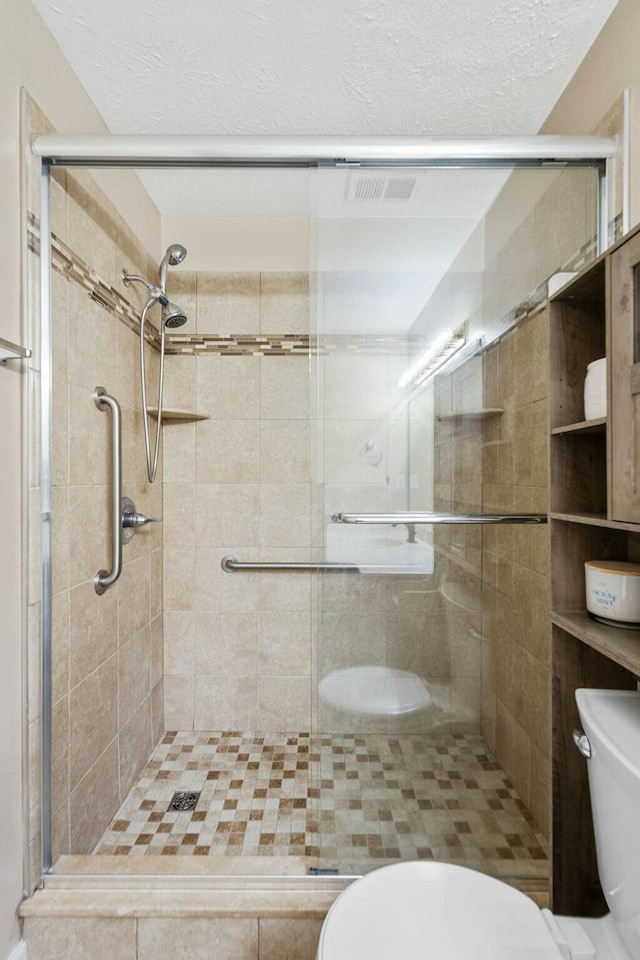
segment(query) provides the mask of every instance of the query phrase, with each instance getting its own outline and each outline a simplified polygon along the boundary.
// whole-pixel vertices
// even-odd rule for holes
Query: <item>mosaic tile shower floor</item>
[[[341,873],[361,872],[401,859],[444,859],[503,876],[545,877],[548,869],[548,847],[513,787],[479,736],[464,734],[434,737],[267,735],[225,731],[221,733],[167,733],[95,850],[97,854],[204,856],[294,856],[308,858],[308,865],[339,868]],[[168,809],[174,793],[179,791],[201,792],[195,809],[182,812]]]

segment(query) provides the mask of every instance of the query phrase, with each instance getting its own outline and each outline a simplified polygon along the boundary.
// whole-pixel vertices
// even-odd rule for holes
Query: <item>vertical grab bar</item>
[[[122,568],[122,444],[121,409],[117,399],[107,394],[104,388],[99,386],[95,390],[93,394],[94,401],[99,410],[105,411],[110,408],[112,416],[112,504],[111,508],[112,542],[112,558],[111,571],[99,570],[94,580],[95,592],[101,595],[119,578]]]

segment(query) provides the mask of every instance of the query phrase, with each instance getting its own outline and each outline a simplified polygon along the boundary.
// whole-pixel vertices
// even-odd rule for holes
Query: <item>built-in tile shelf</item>
[[[210,418],[209,415],[193,411],[169,408],[163,409],[162,415],[163,423],[192,422],[205,420]],[[149,408],[149,416],[157,418],[158,412],[158,408]]]
[[[464,411],[458,411],[446,414],[442,414],[435,417],[439,421],[446,421],[467,419],[468,420],[483,420],[502,415],[504,412],[504,408],[487,408],[478,410]]]
[[[574,434],[582,434],[601,433],[606,431],[607,422],[607,418],[601,418],[574,423],[554,428],[550,431],[553,435]]]
[[[551,622],[587,645],[636,675],[640,676],[640,629],[631,629],[606,625],[591,619],[585,611],[551,611]]]

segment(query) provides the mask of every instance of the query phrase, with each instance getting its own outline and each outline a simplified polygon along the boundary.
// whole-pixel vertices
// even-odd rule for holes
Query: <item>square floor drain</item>
[[[200,796],[200,792],[176,792],[173,797],[168,810],[180,811],[182,812],[192,810],[195,808]]]

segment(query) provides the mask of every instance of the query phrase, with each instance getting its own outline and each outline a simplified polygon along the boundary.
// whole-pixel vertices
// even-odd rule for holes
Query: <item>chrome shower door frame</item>
[[[598,253],[604,252],[612,241],[609,235],[609,189],[612,160],[619,154],[615,138],[590,136],[580,137],[539,136],[529,137],[491,137],[468,139],[429,137],[302,137],[128,136],[98,135],[74,136],[51,134],[34,138],[31,151],[42,161],[40,200],[40,341],[41,375],[40,430],[42,585],[41,659],[42,679],[41,688],[42,744],[41,797],[43,873],[50,873],[53,865],[51,820],[52,814],[52,527],[52,287],[50,193],[51,167],[120,168],[253,168],[383,167],[433,169],[592,167],[598,171]]]

